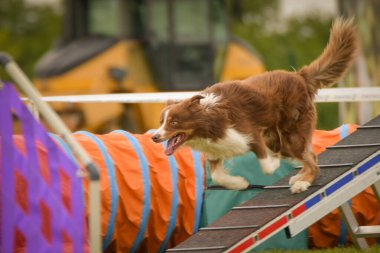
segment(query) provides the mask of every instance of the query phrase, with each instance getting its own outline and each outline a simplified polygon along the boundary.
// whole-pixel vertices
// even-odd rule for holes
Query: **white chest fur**
[[[206,158],[211,160],[222,159],[244,154],[250,150],[249,144],[251,140],[250,137],[239,132],[233,128],[228,128],[224,137],[215,141],[207,138],[200,138],[187,141],[186,144],[196,150],[201,152],[205,154]]]

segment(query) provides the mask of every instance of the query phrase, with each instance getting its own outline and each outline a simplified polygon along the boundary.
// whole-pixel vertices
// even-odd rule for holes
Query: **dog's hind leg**
[[[209,164],[210,172],[212,180],[215,184],[222,186],[228,189],[236,190],[240,190],[245,189],[248,187],[249,183],[243,177],[239,176],[235,176],[229,175],[229,173],[224,169],[223,164],[224,159],[218,159],[216,160],[208,160]]]

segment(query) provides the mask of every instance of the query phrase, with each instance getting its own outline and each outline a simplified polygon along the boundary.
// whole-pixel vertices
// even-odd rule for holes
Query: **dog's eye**
[[[174,126],[178,124],[178,122],[176,121],[172,121],[171,120],[170,125]]]

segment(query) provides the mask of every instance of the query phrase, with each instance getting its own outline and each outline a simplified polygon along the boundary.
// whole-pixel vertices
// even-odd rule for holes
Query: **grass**
[[[344,248],[333,248],[329,249],[301,250],[267,250],[261,252],[263,253],[359,253],[363,252],[368,253],[379,253],[380,251],[380,246],[376,245],[367,250],[361,250],[357,248],[352,247]]]

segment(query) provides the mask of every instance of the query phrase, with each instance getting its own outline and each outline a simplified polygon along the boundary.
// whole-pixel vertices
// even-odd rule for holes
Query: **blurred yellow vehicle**
[[[65,0],[65,12],[62,37],[55,47],[48,51],[36,65],[35,83],[43,95],[69,95],[169,91],[191,91],[200,90],[211,84],[219,81],[244,78],[264,71],[264,66],[252,49],[241,41],[231,35],[227,27],[224,2],[219,0]],[[157,127],[162,104],[138,104],[134,105],[105,103],[85,104],[55,103],[54,107],[61,115],[72,130],[83,129],[100,133],[111,129],[120,128],[136,132],[141,132]]]

